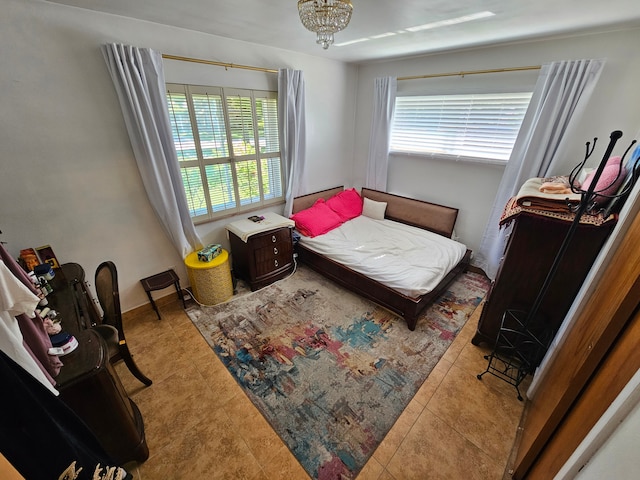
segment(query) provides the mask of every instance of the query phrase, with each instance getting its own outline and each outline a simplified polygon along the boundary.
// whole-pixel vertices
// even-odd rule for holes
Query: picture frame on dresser
[[[35,250],[42,263],[49,263],[52,268],[56,269],[60,267],[60,265],[54,252],[50,245],[46,245],[35,248]]]

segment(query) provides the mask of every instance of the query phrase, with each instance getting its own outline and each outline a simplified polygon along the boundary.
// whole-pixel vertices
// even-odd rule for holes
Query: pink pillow
[[[343,223],[340,217],[325,203],[324,199],[318,199],[312,207],[293,214],[290,218],[295,221],[296,227],[301,234],[310,237],[314,237],[326,233],[339,226]]]
[[[625,166],[620,166],[622,159],[618,156],[614,156],[608,160],[594,189],[594,193],[597,193],[610,196],[616,193],[624,180],[626,176],[626,170]],[[596,170],[589,173],[582,184],[581,188],[584,192],[588,190],[592,182],[596,172]],[[598,195],[595,199],[597,201],[603,201],[607,198]]]
[[[353,188],[351,189],[345,190],[335,195],[326,201],[326,204],[339,215],[343,222],[354,218],[362,214],[363,206],[363,202],[359,193]]]

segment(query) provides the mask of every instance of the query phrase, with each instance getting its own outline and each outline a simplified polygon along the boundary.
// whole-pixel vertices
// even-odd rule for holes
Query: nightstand
[[[245,219],[226,225],[228,231],[231,248],[233,271],[235,276],[248,282],[252,292],[285,277],[293,271],[293,253],[292,230],[295,223],[291,220],[273,213],[265,213],[263,221],[255,222]]]

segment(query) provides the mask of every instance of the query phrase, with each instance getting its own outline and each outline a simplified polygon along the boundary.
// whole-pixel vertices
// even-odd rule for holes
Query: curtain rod
[[[453,76],[461,76],[481,74],[533,70],[537,70],[541,68],[540,64],[534,66],[512,67],[508,68],[453,72],[400,77],[396,79],[400,81]],[[166,59],[219,66],[227,68],[236,68],[269,73],[278,73],[278,70],[252,66],[229,63],[207,60],[178,56],[167,54],[162,54],[162,57]]]
[[[541,68],[541,65],[537,65],[535,66],[530,66],[516,67],[496,69],[490,69],[471,71],[465,71],[446,73],[430,74],[424,75],[412,76],[398,77],[397,80],[410,80],[431,78],[453,76],[461,76],[481,74],[492,73],[511,72],[516,71],[533,70],[537,70]]]
[[[257,71],[269,73],[278,73],[278,70],[264,68],[251,66],[243,65],[221,62],[178,56],[166,54],[162,54],[162,58],[173,60],[183,61],[195,63],[199,63],[211,65],[220,66],[227,68],[236,68]]]

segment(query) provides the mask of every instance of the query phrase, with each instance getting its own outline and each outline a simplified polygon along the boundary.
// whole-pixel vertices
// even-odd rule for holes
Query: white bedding
[[[361,215],[324,234],[314,237],[301,236],[300,243],[306,247],[407,296],[415,298],[432,291],[450,270],[465,256],[466,246],[456,241],[425,230],[389,220],[377,220]]]

